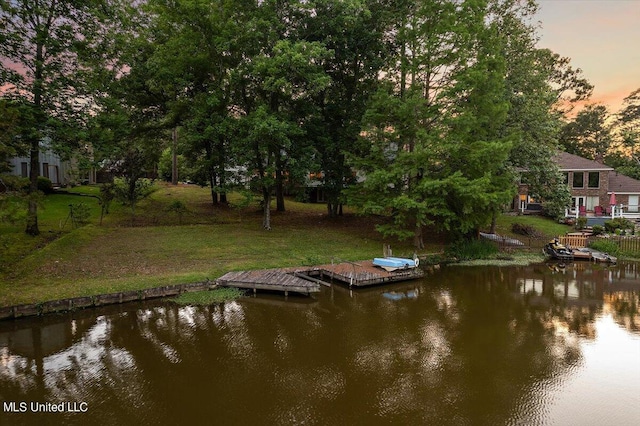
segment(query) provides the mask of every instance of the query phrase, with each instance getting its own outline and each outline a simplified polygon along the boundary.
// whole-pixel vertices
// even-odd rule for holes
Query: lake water
[[[564,268],[546,264],[524,267],[445,267],[419,281],[352,291],[338,284],[311,298],[264,294],[208,307],[181,307],[166,301],[138,303],[0,323],[0,425],[78,424],[121,425],[174,424],[349,425],[640,425],[640,263],[625,263],[610,267],[575,262]]]

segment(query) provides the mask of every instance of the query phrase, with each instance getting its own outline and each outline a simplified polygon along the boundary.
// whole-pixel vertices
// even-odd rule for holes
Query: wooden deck
[[[345,262],[308,267],[288,268],[289,271],[292,272],[318,278],[323,281],[338,281],[350,286],[359,287],[382,284],[392,282],[418,279],[424,276],[424,271],[419,268],[404,269],[390,272],[374,265],[370,259],[366,261],[352,262]]]
[[[230,272],[219,278],[216,282],[219,286],[258,290],[268,290],[308,294],[319,292],[321,284],[329,286],[334,280],[353,287],[362,287],[381,284],[418,279],[424,276],[424,271],[419,268],[404,269],[390,272],[376,266],[370,261],[362,261],[360,262],[345,262],[315,266],[296,267],[276,269]]]
[[[240,271],[226,273],[216,281],[219,286],[226,287],[233,287],[245,289],[260,290],[267,290],[284,291],[286,296],[290,292],[306,294],[314,293],[320,291],[320,285],[319,283],[304,279],[291,273],[287,273],[277,269],[272,269],[268,270]]]

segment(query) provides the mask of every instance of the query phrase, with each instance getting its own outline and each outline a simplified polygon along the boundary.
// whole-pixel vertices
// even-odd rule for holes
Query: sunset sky
[[[591,102],[606,105],[613,114],[620,109],[623,99],[640,86],[640,0],[538,0],[540,8],[537,18],[541,23],[539,47],[548,48],[564,57],[569,57],[573,67],[582,69],[584,75],[595,87]]]

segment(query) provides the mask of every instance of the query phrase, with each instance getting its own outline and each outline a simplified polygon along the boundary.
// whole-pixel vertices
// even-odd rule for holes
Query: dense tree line
[[[474,235],[481,227],[488,225],[514,196],[516,169],[530,169],[532,191],[551,206],[567,202],[559,173],[550,160],[562,128],[563,106],[588,97],[592,88],[566,58],[537,47],[537,28],[532,22],[537,6],[534,0],[289,0],[91,0],[68,2],[0,1],[1,75],[5,90],[0,108],[13,110],[3,125],[12,126],[19,142],[29,146],[32,162],[37,160],[39,142],[46,133],[66,148],[92,143],[96,162],[117,172],[132,186],[169,151],[187,161],[193,179],[211,188],[212,203],[226,202],[226,194],[239,182],[248,182],[262,197],[264,229],[270,228],[270,201],[275,197],[277,210],[285,210],[284,185],[304,183],[311,171],[318,175],[326,195],[328,215],[336,216],[346,201],[364,212],[389,215],[393,219],[379,230],[386,234],[413,238],[417,247],[422,246],[422,229],[429,224],[460,238]],[[628,124],[637,119],[637,93],[633,94],[621,119]],[[36,203],[30,207],[29,234],[37,233]],[[576,141],[576,132],[565,125],[562,134],[566,141]],[[633,127],[628,127],[626,143],[634,145]],[[19,125],[19,116],[30,117],[32,126]]]

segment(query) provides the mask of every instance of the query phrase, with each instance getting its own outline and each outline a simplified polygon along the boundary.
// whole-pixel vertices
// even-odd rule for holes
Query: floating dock
[[[291,292],[306,294],[314,293],[320,291],[320,284],[311,280],[304,279],[292,273],[288,273],[278,269],[265,270],[243,271],[229,272],[215,281],[219,286],[226,287],[233,287],[245,289],[252,289],[254,293],[258,290],[282,291],[287,295]]]
[[[363,261],[359,262],[345,262],[313,266],[247,271],[229,272],[215,281],[219,286],[258,290],[284,291],[286,296],[289,292],[308,294],[319,292],[321,284],[329,286],[334,280],[353,287],[363,287],[401,281],[418,279],[424,276],[424,271],[419,268],[410,268],[393,271],[388,271],[376,266],[370,261]]]
[[[419,268],[410,268],[393,271],[388,271],[374,265],[371,260],[365,261],[336,263],[303,268],[292,268],[294,272],[312,277],[318,277],[323,281],[338,281],[353,287],[362,287],[381,284],[418,279],[424,277],[424,271]]]

